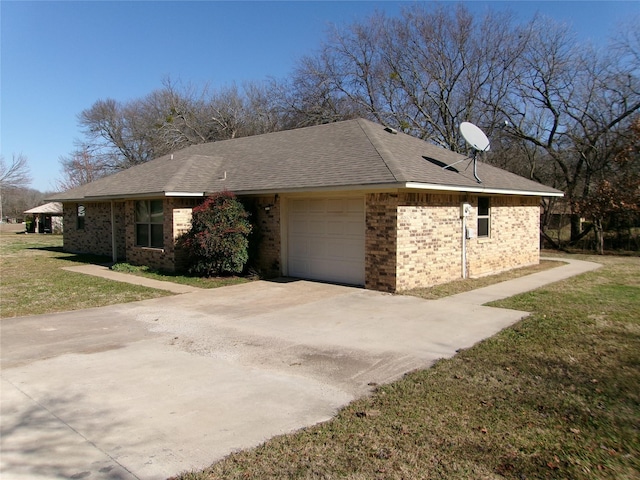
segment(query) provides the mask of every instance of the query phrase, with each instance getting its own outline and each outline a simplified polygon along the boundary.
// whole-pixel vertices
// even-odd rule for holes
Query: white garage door
[[[288,276],[358,285],[364,285],[365,275],[364,257],[365,233],[364,197],[342,197],[340,198],[312,198],[292,199],[288,201]]]

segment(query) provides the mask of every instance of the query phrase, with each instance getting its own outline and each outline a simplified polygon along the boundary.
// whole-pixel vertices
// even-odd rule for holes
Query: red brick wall
[[[398,223],[397,213],[398,209],[398,193],[376,193],[366,195],[365,212],[365,288],[379,291],[396,292],[397,241],[396,231]]]
[[[279,195],[270,195],[257,197],[251,199],[253,217],[251,221],[254,227],[252,235],[257,243],[257,251],[253,254],[257,256],[249,260],[260,270],[260,273],[266,276],[277,276],[281,274],[282,265],[280,257],[281,255],[281,200]]]
[[[63,204],[64,229],[63,240],[63,247],[64,251],[76,253],[88,253],[112,257],[111,202],[92,202],[80,203],[85,206],[84,228],[78,229],[77,210],[79,203],[69,202]],[[116,243],[118,259],[123,261],[126,257],[125,236],[125,211],[124,202],[114,202],[116,226]]]
[[[171,272],[176,271],[177,267],[186,268],[186,263],[184,257],[176,248],[175,239],[190,227],[190,213],[192,208],[203,199],[175,198],[165,198],[163,204],[163,228],[164,244],[163,248],[154,248],[135,246],[135,200],[129,200],[125,202],[126,236],[127,262],[136,265],[146,265],[154,269],[163,270]]]

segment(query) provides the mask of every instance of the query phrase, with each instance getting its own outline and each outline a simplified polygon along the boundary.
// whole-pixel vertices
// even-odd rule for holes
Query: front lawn
[[[601,269],[500,302],[496,306],[534,312],[530,317],[448,360],[438,361],[432,368],[407,375],[400,381],[377,388],[375,393],[342,409],[333,420],[292,434],[274,438],[258,448],[233,454],[202,472],[190,472],[178,477],[184,480],[265,478],[270,479],[541,479],[640,479],[640,258],[584,257],[605,264]]]
[[[62,237],[57,235],[19,234],[0,234],[0,317],[4,318],[20,316],[74,310],[153,298],[171,294],[164,291],[107,280],[101,278],[65,271],[61,267],[93,262],[99,263],[105,261],[103,257],[80,256],[62,252]]]
[[[67,311],[134,301],[170,295],[169,292],[62,270],[62,268],[83,263],[92,263],[103,264],[110,263],[111,258],[88,255],[78,255],[62,252],[62,235],[17,234],[13,232],[3,232],[0,236],[0,318]],[[213,288],[247,282],[248,278],[235,276],[211,278],[203,278],[152,271],[147,268],[120,263],[115,265],[114,270],[157,280],[168,281],[203,288]]]

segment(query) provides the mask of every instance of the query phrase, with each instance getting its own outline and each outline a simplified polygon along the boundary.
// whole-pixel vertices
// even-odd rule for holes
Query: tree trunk
[[[571,234],[570,243],[573,244],[579,240],[583,236],[581,226],[582,226],[581,222],[581,218],[580,214],[575,213],[571,213],[570,216]]]
[[[596,241],[596,250],[599,255],[604,255],[604,236],[602,220],[601,218],[595,218],[594,221],[594,226]]]
[[[540,233],[542,238],[547,241],[547,242],[553,249],[557,250],[561,250],[559,243],[556,243],[544,230],[540,229]]]

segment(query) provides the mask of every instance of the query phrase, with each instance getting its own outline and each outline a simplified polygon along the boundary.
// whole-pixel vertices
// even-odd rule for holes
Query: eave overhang
[[[333,192],[362,191],[370,192],[396,190],[422,190],[436,192],[448,192],[473,193],[487,195],[510,195],[548,197],[564,197],[563,192],[555,191],[520,190],[506,188],[486,187],[481,184],[477,186],[466,186],[423,183],[419,182],[399,182],[395,183],[325,186],[263,189],[229,190],[238,195],[261,195]],[[167,192],[153,192],[133,194],[85,196],[78,198],[56,199],[52,201],[65,202],[86,202],[119,201],[139,199],[162,198],[201,198],[217,192],[212,191],[202,192],[171,191]]]
[[[63,203],[72,202],[91,202],[114,201],[121,201],[139,199],[148,199],[152,198],[156,199],[166,197],[171,197],[182,198],[187,197],[196,198],[205,196],[205,192],[180,192],[173,191],[169,192],[152,192],[133,194],[124,194],[102,195],[77,197],[73,197],[61,199],[55,199],[50,201],[63,202]]]

